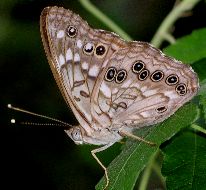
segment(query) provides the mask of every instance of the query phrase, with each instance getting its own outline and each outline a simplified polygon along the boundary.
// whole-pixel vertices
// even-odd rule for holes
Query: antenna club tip
[[[16,122],[15,119],[11,119],[11,123],[14,124]]]
[[[10,108],[13,106],[10,104],[8,104],[7,107]]]

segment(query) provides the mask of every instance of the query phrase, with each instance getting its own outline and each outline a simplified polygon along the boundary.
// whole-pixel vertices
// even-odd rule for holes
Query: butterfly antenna
[[[27,122],[16,122],[16,120],[15,119],[11,119],[11,124],[15,124],[18,123],[22,125],[31,126],[47,126],[51,127],[52,126],[57,127],[55,126],[62,127],[63,127],[64,130],[68,130],[70,127],[70,126],[60,123],[41,123]]]
[[[27,110],[12,106],[13,105],[9,104],[6,106],[10,109],[21,112],[31,115],[36,116],[42,118],[43,118],[59,123],[59,126],[63,126],[62,125],[66,127],[66,126],[69,127],[73,127],[73,126],[67,123],[57,119],[47,116],[39,114],[32,112],[31,112]],[[31,125],[55,125],[57,124],[52,124],[50,123],[46,124],[36,123],[23,122],[20,124]],[[11,119],[11,123],[15,124],[14,123],[16,122],[15,119]]]

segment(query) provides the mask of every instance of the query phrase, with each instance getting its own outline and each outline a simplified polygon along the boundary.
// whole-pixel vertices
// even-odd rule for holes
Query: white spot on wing
[[[66,61],[68,61],[73,59],[73,54],[70,48],[69,48],[66,53]]]
[[[79,62],[80,61],[80,57],[78,53],[75,53],[74,58],[74,62]]]
[[[141,115],[145,118],[149,117],[150,115],[150,113],[145,111],[145,112],[140,113],[140,115]]]
[[[77,47],[80,48],[82,47],[82,42],[83,41],[79,40],[77,42]]]
[[[105,83],[104,81],[101,85],[100,90],[104,95],[105,96],[108,98],[112,97],[111,96],[111,91],[109,87],[105,84]]]
[[[140,92],[145,92],[147,88],[147,86],[143,86],[140,90],[142,91]]]
[[[131,80],[126,80],[121,87],[124,88],[128,88],[129,86],[132,82]]]
[[[154,90],[149,90],[144,92],[143,95],[147,97],[153,95],[157,93],[157,90],[153,89]]]
[[[88,72],[89,76],[94,77],[96,77],[97,76],[99,71],[99,67],[95,65],[89,69],[89,74]]]
[[[63,55],[61,53],[59,56],[59,62],[60,68],[64,63],[65,65],[65,59]]]
[[[93,46],[93,44],[88,42],[85,47],[85,49],[91,49]]]
[[[63,38],[65,34],[66,33],[62,30],[60,30],[59,32],[58,30],[57,37],[58,38]]]
[[[118,88],[114,88],[112,91],[112,94],[115,94],[119,91]]]
[[[131,87],[135,87],[135,88],[139,89],[140,87],[139,83],[133,83],[132,82]]]
[[[84,70],[88,70],[89,66],[87,62],[83,62],[82,65],[82,69]]]
[[[174,99],[179,97],[177,93],[174,91],[167,91],[163,93],[165,94],[166,97],[167,95],[170,99]]]

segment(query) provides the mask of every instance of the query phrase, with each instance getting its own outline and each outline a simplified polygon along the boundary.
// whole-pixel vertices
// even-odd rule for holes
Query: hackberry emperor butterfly
[[[88,143],[86,144],[104,145],[92,151],[92,154],[99,164],[104,168],[107,180],[107,186],[109,181],[106,168],[94,154],[104,150],[123,138],[123,136],[129,136],[133,137],[132,132],[135,128],[139,128],[161,122],[170,116],[179,108],[193,97],[197,93],[199,85],[197,76],[189,66],[185,65],[178,61],[165,55],[159,50],[147,43],[143,42],[126,42],[117,35],[113,33],[102,30],[93,29],[82,19],[71,11],[56,7],[49,7],[44,9],[41,15],[41,33],[48,60],[54,76],[64,98],[67,103],[71,108],[79,122],[79,125],[65,131],[76,144]]]

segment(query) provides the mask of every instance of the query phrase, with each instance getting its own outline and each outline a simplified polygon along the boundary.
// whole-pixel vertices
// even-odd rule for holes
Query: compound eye
[[[81,132],[79,128],[74,128],[71,134],[72,139],[75,141],[82,141],[82,137]]]

